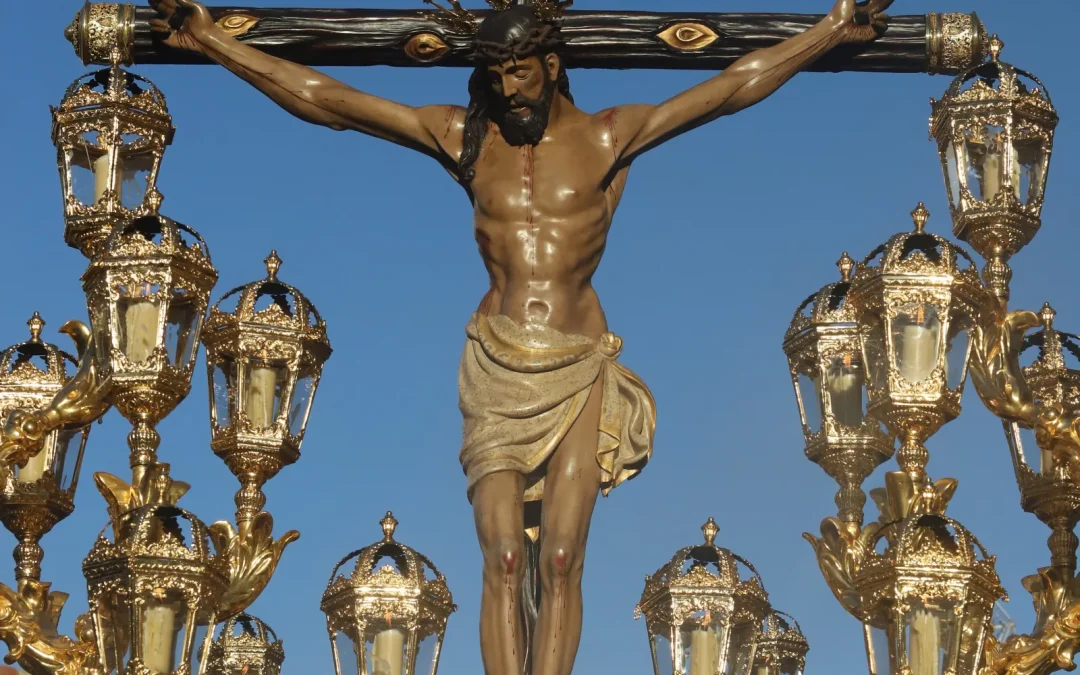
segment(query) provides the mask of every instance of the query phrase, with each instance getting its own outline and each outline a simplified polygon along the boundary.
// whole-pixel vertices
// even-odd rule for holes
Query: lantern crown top
[[[1049,91],[1037,77],[1002,60],[1000,56],[1005,44],[995,35],[990,42],[990,59],[964,72],[954,79],[940,100],[931,99],[932,108],[931,131],[933,136],[941,138],[948,133],[943,125],[950,119],[972,117],[983,118],[994,113],[996,107],[1008,106],[1051,130],[1056,126],[1058,119]]]
[[[758,653],[770,662],[780,664],[781,672],[802,672],[805,666],[805,659],[810,647],[808,642],[797,621],[791,615],[773,609],[766,617],[761,634],[758,639]],[[790,663],[796,664],[796,668],[788,670],[784,666]]]
[[[797,309],[785,335],[786,344],[809,328],[832,325],[854,325],[857,317],[853,306],[847,300],[853,274],[859,267],[846,251],[836,263],[841,276],[839,280],[826,285],[805,299]]]
[[[265,673],[278,673],[285,658],[283,643],[266,623],[249,614],[241,613],[225,622],[218,637],[214,640],[210,647],[207,670],[210,675],[223,675],[234,671],[229,668],[254,668],[254,672]]]
[[[1038,349],[1038,357],[1023,369],[1025,381],[1037,398],[1046,401],[1075,406],[1080,400],[1080,336],[1061,331],[1054,327],[1057,312],[1046,302],[1038,314],[1043,324],[1043,329],[1026,334],[1020,353]]]
[[[277,275],[282,265],[282,260],[274,249],[264,260],[267,273],[265,278],[235,288],[223,295],[210,311],[208,338],[219,327],[229,323],[244,322],[291,330],[324,345],[328,355],[329,345],[325,323],[315,306],[300,290],[280,280]]]
[[[153,214],[135,219],[121,227],[114,229],[105,242],[102,254],[95,262],[107,259],[124,258],[129,257],[143,259],[159,256],[169,256],[184,260],[209,272],[216,278],[216,272],[213,268],[208,245],[202,237],[192,228],[159,214]]]
[[[671,560],[648,579],[642,599],[643,603],[659,591],[677,589],[688,590],[708,588],[737,595],[745,594],[767,599],[763,581],[753,565],[728,549],[715,545],[715,538],[719,529],[714,519],[710,518],[702,528],[705,540],[704,544],[697,544],[680,549]]]
[[[373,544],[350,553],[335,566],[323,598],[324,609],[336,605],[343,596],[383,597],[407,598],[416,602],[425,601],[437,606],[444,614],[443,618],[456,609],[444,576],[426,556],[394,539],[398,522],[390,512],[379,522],[384,536]]]
[[[862,278],[873,275],[904,275],[937,276],[974,275],[973,281],[978,284],[977,267],[971,255],[960,245],[925,230],[931,214],[921,202],[911,213],[915,228],[897,234],[871,252],[860,265],[855,277],[857,283]]]
[[[128,555],[138,555],[185,561],[208,561],[213,557],[208,528],[195,514],[176,506],[157,503],[138,507],[121,516],[117,533],[117,542],[109,545]],[[99,548],[96,544],[87,561],[91,561]],[[98,542],[106,541],[102,536]]]
[[[9,346],[0,353],[0,387],[13,386],[20,388],[26,385],[52,385],[61,386],[68,381],[68,366],[74,366],[78,363],[75,358],[55,345],[41,340],[40,335],[45,322],[37,311],[27,322],[30,332],[29,340]]]
[[[93,71],[75,80],[67,89],[58,107],[53,110],[54,116],[78,113],[77,117],[82,120],[96,116],[122,114],[171,130],[171,118],[164,95],[150,80],[126,70],[117,65]]]

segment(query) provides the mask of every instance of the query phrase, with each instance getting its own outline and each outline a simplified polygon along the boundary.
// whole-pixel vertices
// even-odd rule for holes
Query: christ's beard
[[[517,95],[500,103],[497,121],[501,134],[508,144],[512,146],[537,145],[542,140],[549,121],[551,106],[555,91],[555,81],[548,80],[539,99],[530,99]],[[522,106],[528,110],[528,114],[523,117],[509,111],[511,105]]]

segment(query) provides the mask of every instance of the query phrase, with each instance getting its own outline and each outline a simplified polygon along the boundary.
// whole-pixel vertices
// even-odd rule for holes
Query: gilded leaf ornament
[[[255,601],[269,582],[286,547],[299,538],[300,533],[294,530],[288,531],[279,539],[275,541],[273,535],[273,518],[268,512],[259,512],[252,520],[240,522],[238,529],[226,521],[219,521],[210,526],[209,533],[219,559],[224,563],[230,584],[219,604],[217,615],[221,618],[230,617],[243,611]]]
[[[35,675],[103,675],[96,665],[98,658],[94,641],[83,630],[79,642],[58,634],[56,628],[62,608],[68,596],[63,593],[49,592],[49,584],[26,579],[18,592],[0,583],[0,637],[8,646],[9,652],[4,661],[19,664]]]

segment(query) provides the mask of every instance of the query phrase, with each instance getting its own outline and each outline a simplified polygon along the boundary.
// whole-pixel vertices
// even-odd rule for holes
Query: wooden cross
[[[210,7],[213,17],[222,28],[247,44],[293,62],[311,66],[470,66],[471,39],[432,19],[430,11],[397,11],[374,9],[281,9]],[[569,11],[564,19],[563,32],[568,44],[559,53],[570,68],[721,70],[742,56],[798,34],[819,21],[822,15],[750,13],[664,13],[617,11]],[[816,71],[851,71],[959,73],[986,60],[989,42],[985,28],[975,14],[934,14],[892,17],[887,33],[871,44],[838,48],[811,66]],[[88,2],[65,33],[85,63],[108,64],[115,57],[128,64],[184,64],[204,62],[195,54],[165,47],[151,32],[150,20],[155,15],[150,7]]]

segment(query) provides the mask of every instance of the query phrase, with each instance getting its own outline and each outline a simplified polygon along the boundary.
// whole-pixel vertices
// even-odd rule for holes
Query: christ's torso
[[[606,187],[604,183],[616,159],[612,115],[588,115],[574,109],[575,114],[548,129],[542,142],[535,146],[511,147],[493,125],[484,143],[471,186],[475,207],[474,233],[491,280],[491,288],[478,310],[489,315],[503,314],[521,324],[544,324],[563,332],[598,338],[607,328],[605,318],[591,281],[605,247],[608,232],[625,183],[627,169],[622,169]]]

